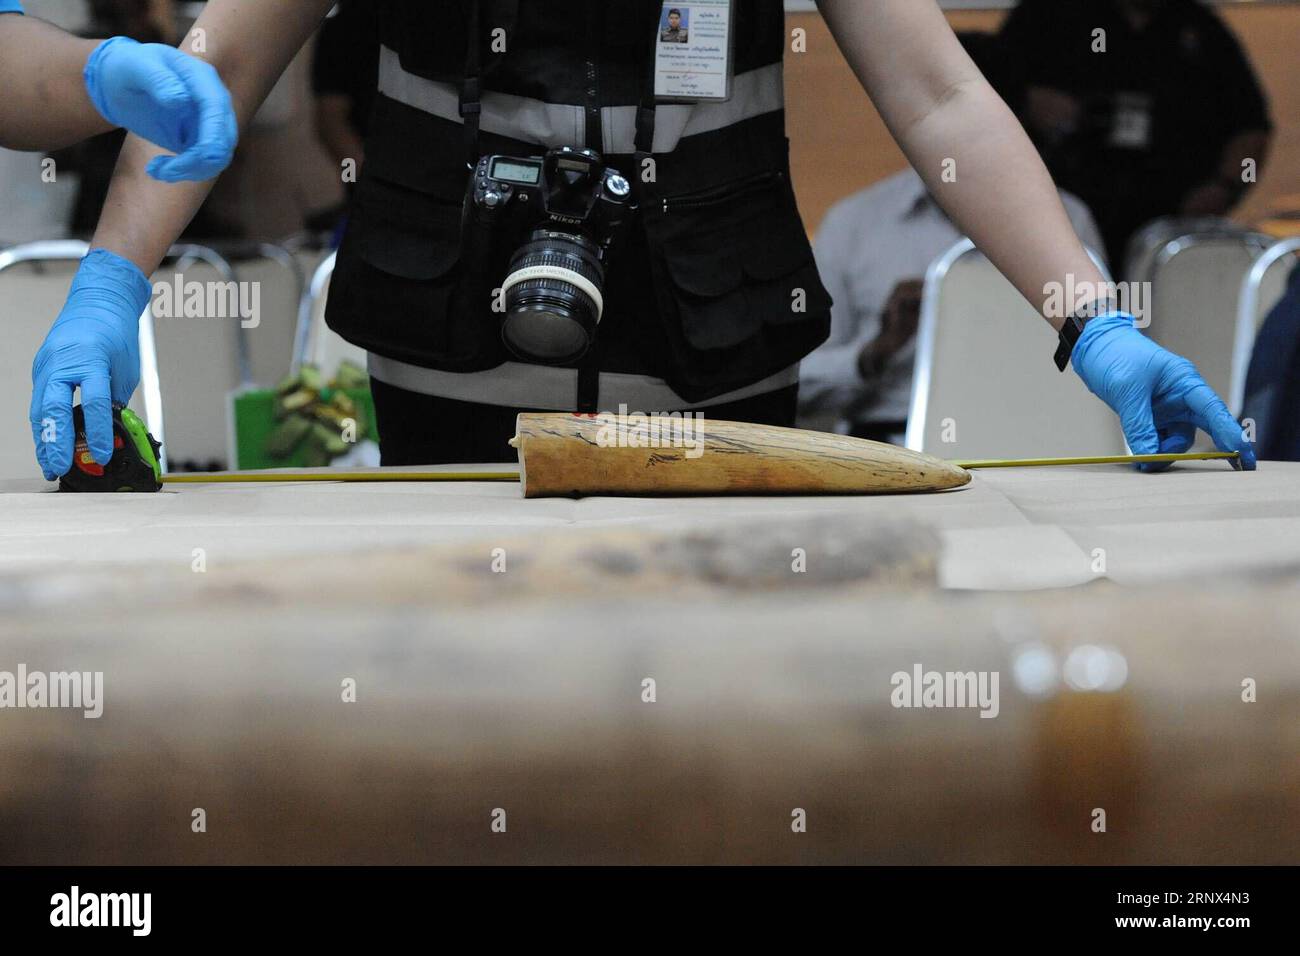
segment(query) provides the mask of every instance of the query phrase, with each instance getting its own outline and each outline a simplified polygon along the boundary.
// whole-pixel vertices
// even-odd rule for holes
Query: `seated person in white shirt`
[[[827,215],[816,235],[815,254],[824,284],[834,298],[830,338],[800,364],[799,425],[820,430],[846,432],[862,438],[902,443],[910,401],[915,335],[919,319],[922,281],[929,264],[962,237],[929,193],[919,175],[909,168],[837,203]],[[1102,242],[1092,215],[1080,200],[1062,191],[1061,198],[1074,229],[1090,251],[1102,250]],[[964,47],[997,88],[989,65],[995,63],[992,34],[961,34]]]

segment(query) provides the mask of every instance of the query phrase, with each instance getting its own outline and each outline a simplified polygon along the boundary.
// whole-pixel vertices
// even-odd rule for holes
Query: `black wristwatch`
[[[1066,318],[1059,333],[1059,343],[1054,355],[1054,360],[1058,371],[1064,372],[1069,363],[1073,348],[1077,342],[1089,317],[1076,314]]]
[[[1054,355],[1055,364],[1059,371],[1064,372],[1070,361],[1073,349],[1080,337],[1087,322],[1096,317],[1114,311],[1115,303],[1113,299],[1104,298],[1095,300],[1065,319],[1059,334],[1059,343]]]

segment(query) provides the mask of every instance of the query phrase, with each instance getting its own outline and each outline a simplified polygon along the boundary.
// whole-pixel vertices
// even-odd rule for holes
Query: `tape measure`
[[[158,492],[162,486],[159,459],[160,446],[137,415],[128,408],[115,403],[113,407],[113,456],[106,465],[99,464],[91,454],[85,433],[84,409],[79,405],[73,409],[75,440],[72,469],[59,480],[59,491],[91,493],[116,492]]]

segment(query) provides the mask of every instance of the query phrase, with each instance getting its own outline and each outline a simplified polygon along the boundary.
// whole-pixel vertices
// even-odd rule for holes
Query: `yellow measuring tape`
[[[518,472],[352,472],[340,471],[289,472],[187,473],[162,475],[162,482],[172,484],[279,482],[301,482],[305,481],[338,482],[516,482],[520,481]]]
[[[392,471],[362,472],[340,470],[336,471],[305,471],[167,474],[162,476],[162,482],[169,484],[316,482],[519,482],[519,474],[513,471],[493,472],[470,472]],[[1237,452],[1190,452],[1162,454],[997,460],[952,461],[954,465],[968,469],[1103,464],[1159,463],[1198,460],[1230,460],[1235,468],[1239,467]]]
[[[1012,460],[986,460],[954,461],[950,463],[966,469],[1069,465],[1159,463],[1198,460],[1230,460],[1235,468],[1239,466],[1239,452],[1189,452],[1134,455],[1026,459]]]

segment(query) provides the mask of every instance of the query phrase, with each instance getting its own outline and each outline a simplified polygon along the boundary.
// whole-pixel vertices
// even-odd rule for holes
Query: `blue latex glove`
[[[1134,317],[1125,313],[1113,313],[1087,322],[1072,352],[1071,363],[1088,388],[1118,414],[1128,443],[1134,454],[1179,453],[1188,451],[1198,428],[1209,434],[1220,451],[1240,451],[1242,468],[1249,470],[1256,468],[1256,457],[1240,426],[1218,395],[1206,384],[1190,361],[1164,349],[1136,330]],[[1168,463],[1138,464],[1139,470],[1158,471],[1168,467]]]
[[[106,465],[113,455],[112,402],[127,403],[139,382],[138,319],[150,302],[152,290],[149,281],[135,265],[108,250],[96,249],[83,259],[64,306],[32,363],[33,392],[29,415],[38,459],[46,480],[56,480],[71,469],[74,444],[72,417],[74,387],[80,385],[88,448],[97,463]]]
[[[166,182],[211,180],[229,165],[238,139],[238,125],[229,93],[216,70],[208,63],[161,44],[142,44],[125,37],[114,37],[97,47],[88,60],[83,74],[90,100],[103,117],[113,123],[178,155],[154,157],[146,167],[149,175]]]

